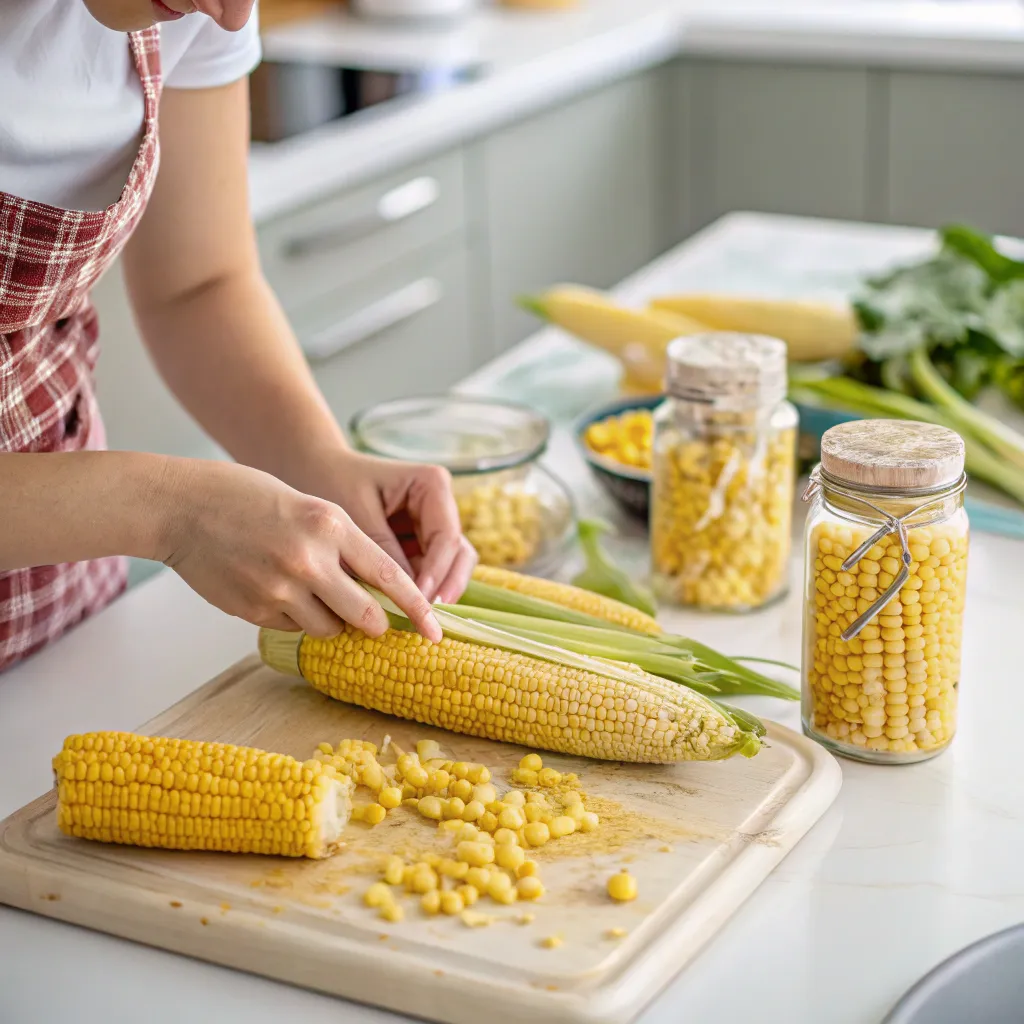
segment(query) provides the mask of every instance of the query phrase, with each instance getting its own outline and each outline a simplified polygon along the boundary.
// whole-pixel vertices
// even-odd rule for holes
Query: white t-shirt
[[[142,91],[126,34],[105,28],[92,17],[81,0],[0,0],[0,191],[66,209],[101,210],[118,200],[138,151],[143,117]],[[204,14],[194,14],[160,25],[162,75],[165,88],[205,88],[228,84],[247,75],[261,59],[256,8],[246,26],[237,32],[226,32]]]

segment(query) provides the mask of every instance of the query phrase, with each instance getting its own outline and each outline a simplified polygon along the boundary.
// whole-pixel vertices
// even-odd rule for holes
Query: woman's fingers
[[[440,467],[428,466],[422,468],[410,491],[410,509],[416,521],[423,555],[416,583],[429,600],[434,600],[439,594],[440,584],[447,579],[462,549],[463,538],[459,513],[452,490],[450,475]]]
[[[346,529],[339,555],[359,578],[387,595],[411,621],[421,635],[434,642],[440,642],[443,634],[428,600],[395,559],[350,522]],[[320,593],[320,597],[338,614],[371,635],[380,635],[387,627],[387,618],[380,606],[364,589],[342,573],[339,566],[336,596]],[[362,594],[354,613],[347,613],[336,601],[350,608],[352,601],[351,588]],[[370,632],[382,618],[384,626],[374,632]],[[369,630],[363,621],[371,625]]]
[[[437,597],[443,604],[456,604],[464,592],[474,569],[478,561],[478,556],[476,551],[467,539],[463,537],[460,544],[460,549],[449,570],[448,574],[439,586]]]
[[[287,610],[286,616],[296,623],[301,630],[310,636],[324,638],[336,636],[343,631],[345,622],[315,594],[307,593],[292,603]]]

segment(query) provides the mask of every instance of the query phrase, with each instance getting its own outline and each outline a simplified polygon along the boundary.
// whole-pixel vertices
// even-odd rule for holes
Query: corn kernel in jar
[[[456,483],[455,494],[463,533],[475,549],[482,564],[510,568],[523,566],[533,559],[541,545],[543,530],[543,509],[539,496],[519,485],[477,481],[472,484]]]
[[[650,518],[652,567],[656,592],[668,603],[711,609],[742,611],[760,607],[785,592],[788,575],[796,461],[796,411],[785,399],[785,345],[775,339],[725,333],[680,338],[669,347],[669,395],[656,412]]]
[[[942,751],[955,734],[970,524],[962,505],[963,444],[957,436],[945,428],[911,422],[887,428],[888,421],[871,421],[870,428],[826,433],[822,443],[822,463],[814,479],[815,503],[807,524],[803,680],[804,730],[839,754],[884,763],[918,761]],[[863,498],[905,523],[907,535],[906,559],[898,533],[890,532],[862,551],[886,520],[863,505]],[[900,464],[898,476],[879,463],[877,452],[889,450]],[[838,474],[855,475],[858,456],[871,470],[857,476],[854,487]],[[892,589],[892,595],[857,631],[856,625]],[[896,575],[906,563],[908,578],[896,590]],[[879,447],[865,457],[860,449],[874,441]],[[891,480],[902,480],[905,493],[893,492]],[[884,493],[873,494],[866,489],[872,479]],[[856,563],[843,567],[859,549],[863,552]]]

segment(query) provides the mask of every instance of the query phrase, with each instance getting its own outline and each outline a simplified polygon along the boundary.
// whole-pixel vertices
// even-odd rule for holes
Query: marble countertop
[[[929,762],[907,767],[880,767],[842,761],[844,785],[834,805],[690,966],[654,1002],[639,1024],[677,1024],[684,1006],[687,1019],[742,1019],[793,1024],[866,1024],[878,1021],[906,988],[943,958],[982,936],[1023,920],[1024,800],[1017,754],[1024,703],[1016,635],[1024,618],[1024,543],[977,533],[972,540],[959,733],[950,750]],[[209,607],[170,571],[163,571],[33,659],[0,676],[0,818],[50,787],[50,759],[69,732],[102,728],[132,729],[255,649],[256,630]],[[105,1024],[178,1024],[180,1020],[384,1024],[401,1018],[0,907],[0,1022],[42,1024],[61,1019],[90,1019],[89,1007],[101,1008]],[[620,298],[632,302],[670,286],[681,276],[710,287],[750,288],[759,280],[767,293],[834,294],[858,272],[916,255],[931,244],[926,232],[741,214],[725,218],[622,285]],[[552,330],[545,330],[472,377],[459,390],[515,396],[531,385],[559,423],[547,461],[569,484],[582,508],[620,522],[613,550],[623,563],[644,569],[644,533],[619,517],[574,450],[566,426],[579,410],[558,402],[550,385],[562,360],[572,359],[580,402],[598,401],[615,382],[608,360]],[[794,588],[783,603],[742,619],[666,611],[666,625],[726,651],[799,661],[800,597]],[[742,702],[757,713],[799,729],[799,708],[762,698]],[[799,555],[793,556],[792,582],[799,580]]]
[[[339,12],[271,29],[263,35],[266,59],[341,62],[381,69],[434,69],[470,65],[480,71],[472,80],[440,93],[396,102],[279,143],[254,145],[251,161],[251,195],[255,219],[261,222],[334,191],[350,187],[425,156],[478,137],[508,122],[683,54],[745,59],[1014,72],[1024,70],[1024,3],[1019,0],[636,0],[587,0],[576,8],[533,12],[486,5],[461,24],[448,28],[386,28]]]

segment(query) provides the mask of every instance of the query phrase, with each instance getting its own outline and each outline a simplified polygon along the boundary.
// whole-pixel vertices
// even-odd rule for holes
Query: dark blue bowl
[[[592,423],[630,411],[645,409],[652,410],[662,402],[664,395],[655,395],[646,397],[623,398],[591,410],[577,422],[574,433],[577,450],[603,488],[626,513],[637,519],[647,521],[649,505],[650,473],[644,470],[632,468],[603,457],[590,450],[584,440],[585,431]]]
[[[584,440],[585,431],[590,424],[629,411],[644,409],[652,410],[660,404],[664,395],[623,398],[591,410],[577,422],[574,434],[577,449],[595,477],[605,490],[625,512],[638,519],[647,520],[649,512],[650,473],[643,470],[630,468],[598,455],[588,448]],[[860,417],[809,406],[797,405],[800,420],[799,433],[799,454],[801,459],[810,462],[817,462],[820,456],[820,440],[825,431],[836,424]]]

